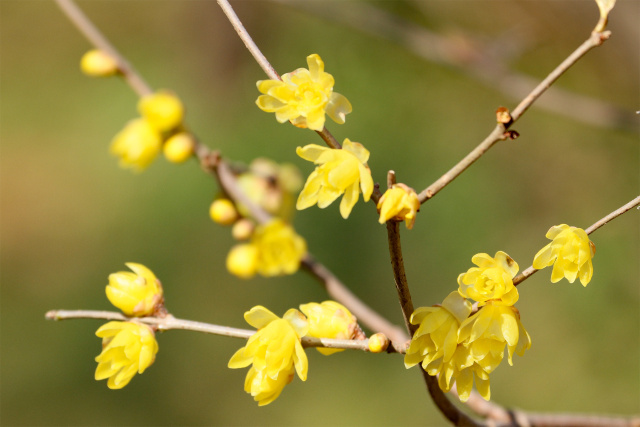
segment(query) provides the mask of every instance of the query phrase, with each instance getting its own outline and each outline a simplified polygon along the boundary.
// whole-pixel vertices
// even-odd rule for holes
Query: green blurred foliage
[[[80,75],[79,58],[90,46],[51,2],[0,1],[1,21],[1,309],[1,425],[445,425],[426,394],[418,369],[405,370],[400,356],[345,352],[326,358],[311,350],[308,382],[294,381],[274,404],[261,408],[242,390],[245,372],[226,369],[227,361],[242,341],[176,330],[158,335],[160,350],[155,364],[124,389],[114,392],[92,378],[101,343],[93,334],[100,323],[89,319],[51,323],[42,318],[49,309],[111,309],[103,291],[109,273],[125,269],[124,262],[140,262],[151,268],[164,284],[168,309],[178,317],[244,328],[243,312],[260,303],[280,315],[289,308],[328,297],[304,272],[287,278],[238,280],[224,270],[224,260],[232,242],[229,231],[208,220],[208,206],[217,191],[216,183],[193,162],[175,167],[160,159],[141,175],[120,169],[107,150],[110,139],[136,114],[134,93],[119,79],[94,80]],[[505,250],[525,269],[541,246],[549,226],[564,223],[585,227],[638,195],[638,134],[626,130],[597,128],[533,108],[515,126],[522,137],[499,144],[451,185],[423,207],[413,231],[402,232],[407,273],[416,306],[436,304],[456,286],[456,276],[470,267],[474,253]],[[370,150],[374,180],[384,184],[387,170],[394,169],[401,181],[422,190],[480,142],[493,127],[495,108],[517,104],[460,71],[424,61],[400,46],[274,2],[245,1],[233,3],[249,31],[280,73],[304,66],[307,54],[319,53],[336,79],[335,90],[347,96],[355,107],[344,126],[327,124],[336,137],[361,142]],[[492,376],[492,398],[501,404],[527,410],[632,414],[640,411],[638,244],[638,213],[634,210],[596,232],[595,277],[586,289],[576,283],[550,283],[547,269],[521,285],[518,307],[533,340],[533,348],[511,368],[505,363]],[[322,142],[311,132],[284,125],[255,107],[255,81],[265,78],[213,1],[92,1],[79,4],[154,88],[174,89],[188,106],[187,122],[202,141],[231,159],[247,162],[259,155],[294,163],[307,175],[313,166],[295,156],[295,146]],[[514,32],[526,30],[528,43],[509,66],[541,79],[587,37],[599,17],[594,2],[392,1],[371,3],[446,36],[467,35],[485,41],[509,39]],[[384,227],[378,224],[373,205],[359,203],[347,222],[340,217],[336,206],[299,212],[294,222],[312,252],[371,306],[400,325],[402,321],[389,265]],[[640,105],[638,79],[640,2],[620,0],[610,17],[611,40],[588,55],[559,81],[557,85],[634,111]]]

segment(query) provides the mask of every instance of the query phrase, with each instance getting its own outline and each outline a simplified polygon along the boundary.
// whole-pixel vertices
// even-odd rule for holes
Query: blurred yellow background
[[[0,130],[1,144],[1,424],[15,426],[86,425],[446,425],[428,398],[418,369],[405,370],[400,356],[344,352],[327,358],[310,349],[308,382],[294,381],[272,405],[261,408],[243,390],[245,371],[225,368],[241,340],[171,330],[158,336],[160,348],[155,364],[122,390],[113,391],[93,379],[100,342],[93,334],[102,322],[92,320],[44,321],[44,313],[51,309],[112,309],[104,294],[108,274],[125,269],[124,262],[143,262],[163,281],[168,309],[177,317],[244,328],[243,312],[260,303],[279,315],[302,303],[328,299],[322,288],[302,272],[286,278],[238,280],[225,271],[224,260],[232,242],[229,230],[212,223],[207,211],[218,187],[194,162],[177,166],[160,159],[141,175],[120,169],[107,151],[111,138],[136,114],[136,95],[119,79],[94,80],[79,73],[79,58],[90,46],[52,2],[1,0]],[[325,13],[301,10],[302,3],[287,4],[265,1],[233,2],[234,7],[259,46],[281,74],[306,65],[305,56],[317,52],[336,81],[335,90],[349,98],[355,109],[344,125],[326,124],[339,141],[348,137],[369,149],[374,180],[384,185],[387,170],[396,170],[399,180],[420,191],[444,173],[493,130],[497,106],[515,107],[518,101],[473,76],[474,63],[465,68],[426,61],[410,51],[401,37],[382,39],[376,18],[359,10],[366,5],[440,35],[468,54],[482,46],[495,54],[490,64],[541,79],[587,37],[599,18],[593,1],[479,1],[310,2]],[[614,106],[622,113],[603,127],[534,107],[514,126],[521,138],[499,143],[475,165],[423,207],[412,232],[402,231],[407,273],[416,307],[437,304],[456,287],[456,276],[470,267],[473,254],[505,250],[524,270],[547,240],[543,236],[551,225],[566,223],[584,228],[638,195],[638,139],[640,2],[620,0],[610,16],[611,39],[591,53],[560,79],[557,86]],[[578,282],[550,284],[550,269],[538,273],[520,286],[519,310],[534,344],[511,368],[505,362],[491,377],[492,401],[534,412],[640,413],[639,213],[635,209],[595,232],[594,280],[584,289]],[[204,143],[234,160],[246,162],[261,156],[297,164],[306,177],[313,167],[295,155],[295,146],[322,142],[314,133],[281,124],[255,106],[257,80],[265,78],[214,1],[83,1],[78,3],[154,88],[173,89],[187,105],[187,123]],[[403,323],[389,265],[385,228],[378,224],[373,205],[359,203],[348,220],[341,219],[336,203],[323,211],[314,207],[296,214],[295,227],[307,240],[310,251],[371,306],[398,324]],[[362,18],[368,32],[341,21],[341,8]]]

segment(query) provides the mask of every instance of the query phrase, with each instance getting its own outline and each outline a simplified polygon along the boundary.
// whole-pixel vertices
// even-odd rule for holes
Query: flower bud
[[[149,121],[149,123],[161,132],[169,131],[179,126],[183,120],[184,112],[184,108],[182,103],[178,97],[167,91],[160,91],[153,94],[142,97],[138,104],[138,110],[143,117]]]
[[[317,303],[300,304],[300,309],[307,317],[309,321],[309,331],[307,335],[318,338],[347,339],[354,339],[361,331],[354,316],[349,311],[346,307],[334,301],[325,301],[319,304]],[[321,354],[328,355],[342,351],[344,349],[316,348]]]
[[[109,275],[109,283],[106,287],[106,295],[110,302],[128,316],[145,316],[153,314],[156,309],[163,303],[163,290],[160,282],[156,277],[153,272],[143,265],[134,263],[125,263],[133,272],[127,272],[123,271]]]
[[[241,244],[233,247],[228,254],[226,261],[226,266],[229,272],[241,278],[247,279],[252,277],[256,274],[257,266],[258,250],[254,244]]]
[[[255,228],[255,224],[251,219],[243,218],[235,222],[235,223],[232,227],[231,233],[233,238],[237,240],[246,240],[250,238],[253,233]]]
[[[170,137],[165,143],[163,147],[163,152],[166,159],[171,162],[176,163],[181,163],[187,160],[194,154],[195,144],[194,137],[189,133],[185,132],[181,132]]]
[[[97,49],[95,49],[87,52],[82,56],[80,64],[81,71],[85,74],[92,77],[106,77],[114,75],[118,72],[118,65],[116,60],[105,52]]]
[[[382,333],[376,333],[369,338],[368,344],[369,350],[373,353],[381,353],[387,349],[390,342],[386,335]]]
[[[137,171],[141,171],[147,167],[157,156],[161,149],[162,141],[161,136],[155,128],[145,119],[138,119],[128,122],[124,129],[115,136],[110,147],[110,152],[120,158],[120,166],[124,168],[132,168]]]
[[[228,199],[216,199],[210,206],[209,213],[212,220],[217,223],[223,225],[230,225],[234,223],[238,218],[238,214],[233,203]]]

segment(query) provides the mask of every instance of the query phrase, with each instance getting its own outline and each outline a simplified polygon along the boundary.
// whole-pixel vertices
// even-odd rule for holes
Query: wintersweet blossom
[[[459,328],[458,341],[468,346],[474,359],[487,373],[491,373],[502,361],[505,344],[508,349],[508,363],[513,366],[513,357],[514,351],[522,357],[525,351],[531,347],[531,339],[521,322],[519,311],[514,307],[506,305],[494,300],[487,303],[476,313],[464,321]]]
[[[518,264],[504,252],[498,251],[494,258],[485,253],[480,253],[473,256],[471,261],[478,267],[473,267],[458,276],[459,291],[462,296],[472,299],[478,302],[480,306],[493,299],[500,299],[505,305],[512,305],[516,303],[519,297],[518,292],[512,280],[519,268]]]
[[[583,286],[587,286],[593,275],[593,269],[592,260],[596,251],[595,246],[583,229],[569,226],[565,224],[551,227],[545,236],[553,241],[538,252],[534,257],[533,268],[540,269],[554,265],[551,277],[551,282],[555,283],[559,281],[564,277],[572,284],[578,276]]]
[[[420,208],[420,202],[416,193],[413,189],[400,182],[391,186],[382,196],[379,200],[377,206],[380,214],[379,223],[383,224],[391,219],[401,220],[405,221],[406,229],[412,229],[416,219],[416,215]]]
[[[458,396],[462,402],[466,402],[471,394],[474,382],[479,394],[486,400],[490,400],[490,382],[489,373],[484,370],[472,356],[470,348],[460,343],[456,348],[451,358],[446,363],[445,361],[439,373],[438,382],[439,386],[444,392],[449,392],[455,383]]]
[[[163,302],[163,290],[160,282],[156,277],[153,272],[143,265],[135,263],[124,264],[134,272],[129,272],[123,271],[115,273],[109,275],[109,282],[106,288],[106,295],[110,302],[128,316],[145,316],[153,314],[154,310]]]
[[[370,154],[361,144],[345,139],[342,149],[334,149],[312,144],[302,147],[298,147],[296,151],[299,156],[318,165],[314,171],[310,174],[298,198],[296,206],[298,210],[305,209],[315,204],[320,208],[325,208],[339,197],[344,194],[340,204],[340,212],[343,218],[347,219],[358,198],[361,190],[365,202],[369,200],[373,190],[373,181],[370,170],[366,163]]]
[[[127,123],[124,129],[116,135],[111,143],[110,152],[120,158],[120,166],[124,168],[132,168],[137,171],[142,171],[157,157],[161,150],[162,144],[162,138],[159,132],[145,119],[136,119]]]
[[[298,269],[302,258],[306,255],[307,251],[306,241],[300,236],[295,231],[292,227],[281,220],[276,218],[265,224],[257,226],[251,238],[251,242],[257,249],[257,272],[266,277],[295,273]]]
[[[164,132],[172,130],[179,126],[182,122],[184,114],[184,108],[182,103],[179,98],[170,92],[164,90],[142,97],[138,103],[138,111],[148,122],[160,132]]]
[[[410,319],[411,324],[420,325],[413,336],[404,358],[405,367],[409,368],[421,363],[424,370],[433,376],[439,373],[442,369],[444,364],[451,360],[458,344],[458,329],[461,323],[468,317],[472,310],[472,304],[455,290],[445,298],[441,306],[431,307],[421,307],[415,310]]]
[[[321,338],[343,339],[345,340],[356,339],[359,337],[364,338],[364,335],[358,325],[356,317],[352,315],[350,311],[340,303],[333,301],[325,301],[319,304],[317,303],[300,304],[300,310],[307,316],[309,323],[309,328],[308,335],[312,337]],[[334,349],[317,347],[316,349],[322,354],[327,355],[342,351],[344,349]]]
[[[279,396],[283,389],[293,378],[296,371],[301,380],[306,381],[308,369],[308,360],[301,343],[301,338],[306,335],[309,327],[306,317],[296,309],[289,309],[281,319],[263,306],[256,306],[244,314],[245,321],[259,330],[248,339],[246,346],[242,347],[233,355],[228,364],[229,368],[234,369],[246,367],[252,365],[246,377],[244,388],[246,392],[251,394],[260,406],[269,404]]]
[[[300,128],[308,128],[317,131],[322,131],[325,123],[325,113],[337,123],[341,124],[345,123],[345,116],[352,111],[352,107],[348,100],[342,95],[333,91],[334,79],[332,75],[324,72],[324,64],[319,55],[314,54],[307,56],[308,69],[300,68],[292,72],[282,75],[282,80],[263,80],[257,82],[257,88],[263,95],[259,96],[256,103],[260,109],[266,112],[275,112],[276,118],[280,124],[288,121]]]
[[[94,359],[98,364],[95,374],[95,380],[109,379],[107,384],[110,389],[120,389],[127,385],[136,373],[142,373],[155,361],[155,356],[158,351],[158,345],[153,332],[151,328],[145,325],[131,322],[112,321],[100,327],[95,334],[102,339],[102,353]]]

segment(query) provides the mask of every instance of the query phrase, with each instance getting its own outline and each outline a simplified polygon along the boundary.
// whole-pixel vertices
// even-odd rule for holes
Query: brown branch
[[[597,221],[589,227],[584,230],[589,235],[612,220],[634,208],[640,205],[640,195],[628,203],[619,208]],[[513,284],[516,286],[539,270],[531,266],[519,273],[513,280]]]
[[[45,313],[45,318],[51,320],[84,319],[96,319],[137,322],[151,326],[160,331],[173,330],[187,330],[222,336],[247,339],[257,332],[254,330],[242,329],[176,318],[171,315],[163,317],[127,317],[119,312],[87,310],[53,310]],[[309,337],[305,336],[301,340],[303,347],[318,347],[369,351],[368,339],[358,340],[346,340]],[[398,349],[389,347],[386,353],[405,352],[403,347]]]
[[[421,203],[424,203],[452,181],[464,171],[498,141],[506,139],[508,136],[506,132],[551,85],[574,64],[588,52],[592,49],[600,45],[609,38],[611,32],[607,31],[601,33],[593,32],[589,38],[584,42],[558,66],[536,87],[527,95],[511,113],[511,121],[503,125],[499,123],[489,136],[462,160],[434,183],[429,186],[418,195]]]
[[[144,96],[153,93],[151,88],[129,63],[115,48],[72,0],[55,0],[58,5],[68,18],[85,37],[97,48],[103,51],[113,58],[118,63],[118,70],[129,85],[139,96]]]

